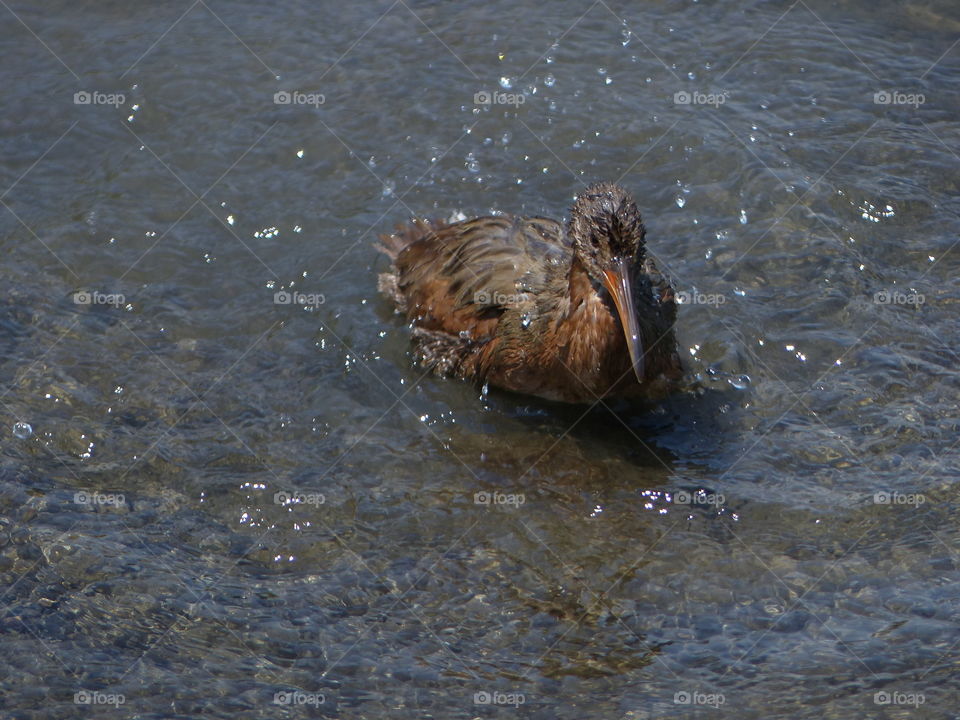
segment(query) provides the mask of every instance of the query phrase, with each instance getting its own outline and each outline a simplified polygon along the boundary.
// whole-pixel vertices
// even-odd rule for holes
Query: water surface
[[[0,706],[8,717],[531,717],[940,718],[955,713],[960,652],[957,499],[958,192],[960,16],[950,2],[550,3],[226,3],[218,1],[150,5],[10,2],[3,10],[0,226],[7,293],[0,311],[0,628],[3,643]],[[408,331],[376,292],[375,236],[411,216],[520,212],[561,217],[585,183],[618,180],[634,193],[647,222],[649,250],[690,300],[679,309],[681,352],[703,388],[651,408],[558,406],[424,376],[408,358]],[[310,306],[274,302],[278,292],[312,295]]]

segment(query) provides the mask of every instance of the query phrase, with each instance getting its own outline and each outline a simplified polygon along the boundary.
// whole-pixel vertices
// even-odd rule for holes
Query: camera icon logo
[[[290,92],[286,91],[279,91],[274,94],[273,99],[274,103],[280,105],[287,105],[291,104],[292,100],[292,96]]]
[[[490,92],[483,90],[475,93],[474,98],[474,103],[480,105],[490,105],[492,102],[492,96]]]
[[[674,93],[674,103],[676,104],[687,105],[691,104],[693,99],[692,94],[686,91],[682,90]]]

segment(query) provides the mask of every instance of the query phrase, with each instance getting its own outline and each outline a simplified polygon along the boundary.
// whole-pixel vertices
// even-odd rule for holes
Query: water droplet
[[[480,169],[479,163],[476,158],[473,152],[469,152],[465,158],[465,164],[468,171],[472,173],[478,173]]]
[[[747,214],[745,210],[741,208],[739,216],[739,222],[742,224],[747,224],[748,220]]]
[[[13,426],[13,435],[17,438],[23,440],[29,439],[33,434],[33,428],[29,423],[23,422],[16,422]]]
[[[513,87],[514,79],[506,76],[502,76],[499,80],[500,86],[504,89],[510,89]]]
[[[235,218],[232,214],[227,216],[226,221],[229,225],[233,226],[235,222]]]
[[[553,87],[556,82],[556,77],[552,74],[547,74],[544,79],[544,84],[548,87]]]
[[[685,199],[682,195],[678,195],[675,200],[676,203],[679,208],[683,208],[685,204],[686,200]]]
[[[740,390],[745,390],[750,386],[751,380],[749,376],[744,374],[745,375],[734,376],[728,379],[729,384],[735,389]]]
[[[521,317],[521,326],[525,329],[529,327],[532,321],[531,315],[528,313],[524,313]]]
[[[298,158],[303,158],[304,156],[304,151],[303,149],[299,149],[296,154]]]
[[[383,185],[382,192],[382,197],[389,197],[393,195],[395,190],[395,182],[391,180],[387,180]]]

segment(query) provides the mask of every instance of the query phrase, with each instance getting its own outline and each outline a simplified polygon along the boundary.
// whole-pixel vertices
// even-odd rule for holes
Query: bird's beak
[[[630,261],[619,257],[615,261],[614,268],[603,270],[603,284],[612,297],[618,313],[625,336],[632,366],[638,381],[644,384],[644,351],[643,344],[639,329],[631,279]]]

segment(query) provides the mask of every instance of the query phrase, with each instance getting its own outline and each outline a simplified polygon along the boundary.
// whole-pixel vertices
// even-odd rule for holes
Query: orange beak
[[[603,284],[613,299],[624,332],[632,366],[639,383],[644,384],[644,350],[638,324],[632,286],[629,261],[619,257],[615,262],[615,268],[604,270],[603,275]]]

